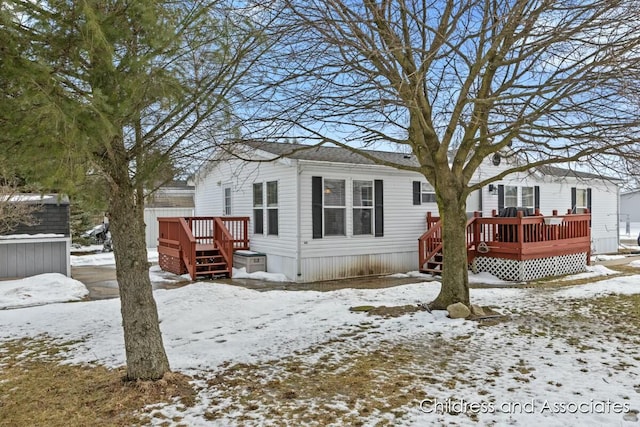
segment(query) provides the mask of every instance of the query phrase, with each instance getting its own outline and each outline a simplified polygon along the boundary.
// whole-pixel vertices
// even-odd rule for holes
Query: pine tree
[[[145,188],[163,179],[168,168],[194,162],[194,155],[205,153],[213,145],[209,139],[234,131],[231,111],[237,88],[248,75],[252,60],[266,48],[256,23],[239,11],[218,1],[164,2],[145,0],[93,0],[36,2],[16,0],[5,2],[1,32],[12,42],[2,52],[3,63],[12,63],[2,74],[10,80],[17,75],[24,76],[8,84],[13,104],[24,108],[3,110],[1,120],[13,127],[11,139],[5,141],[10,156],[34,177],[46,170],[49,179],[69,187],[91,175],[104,181],[121,301],[128,379],[159,379],[169,370],[148,272],[144,216]]]

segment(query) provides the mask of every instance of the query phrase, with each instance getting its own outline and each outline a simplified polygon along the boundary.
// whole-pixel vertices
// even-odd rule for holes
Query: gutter
[[[301,267],[301,208],[300,204],[301,196],[301,187],[300,183],[301,179],[300,177],[302,170],[301,171],[300,161],[295,160],[296,168],[296,280],[302,276]]]

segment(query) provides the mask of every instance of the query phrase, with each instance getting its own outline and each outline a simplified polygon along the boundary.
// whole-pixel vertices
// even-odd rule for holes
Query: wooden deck
[[[470,263],[478,256],[522,261],[562,255],[586,253],[589,261],[591,249],[591,240],[590,231],[591,213],[559,215],[554,211],[552,216],[544,216],[537,212],[532,216],[525,217],[520,211],[517,217],[498,217],[494,211],[492,217],[481,217],[477,211],[467,223],[467,247],[468,259]],[[442,271],[442,232],[439,218],[427,213],[427,231],[419,238],[419,264],[421,271],[434,273]]]
[[[193,281],[200,276],[226,275],[231,278],[233,259],[233,251],[241,249],[249,249],[248,227],[249,217],[165,217],[158,218],[159,226],[158,251],[159,255],[159,262],[162,269],[179,275],[189,273]]]

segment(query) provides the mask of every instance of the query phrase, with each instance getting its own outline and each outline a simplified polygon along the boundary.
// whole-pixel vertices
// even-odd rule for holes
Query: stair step
[[[196,261],[199,260],[207,260],[211,259],[224,260],[224,259],[222,256],[218,255],[215,255],[211,256],[196,256]]]
[[[420,268],[420,272],[426,273],[434,275],[442,275],[443,265],[443,253],[436,253],[431,257],[429,261],[425,262],[424,266]]]
[[[211,276],[224,275],[228,277],[229,277],[229,272],[225,269],[223,270],[214,270],[196,271],[195,274],[197,276]]]
[[[222,267],[226,268],[226,263],[222,262],[214,262],[212,263],[206,263],[196,264],[196,268],[200,268],[201,269],[205,267]]]

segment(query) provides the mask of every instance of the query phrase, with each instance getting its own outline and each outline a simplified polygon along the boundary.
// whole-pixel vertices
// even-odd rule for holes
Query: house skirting
[[[480,256],[475,258],[471,264],[471,268],[474,273],[483,272],[487,272],[503,280],[516,281],[527,281],[539,279],[547,277],[578,273],[586,270],[587,260],[587,253],[581,253],[549,257],[524,260],[515,260],[500,258],[484,257]]]

